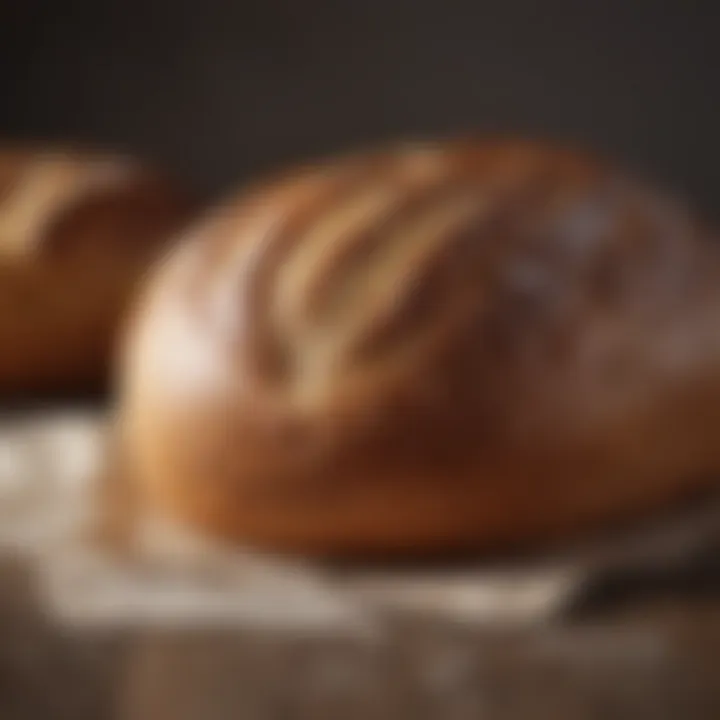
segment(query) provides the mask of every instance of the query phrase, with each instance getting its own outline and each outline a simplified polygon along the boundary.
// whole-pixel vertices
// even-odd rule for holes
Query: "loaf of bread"
[[[120,377],[120,432],[124,471],[142,505],[204,532],[270,550],[328,555],[484,551],[562,539],[661,507],[716,483],[720,472],[720,255],[709,230],[678,203],[591,155],[529,142],[462,142],[396,148],[322,163],[247,189],[192,229],[146,285],[130,323]]]
[[[0,150],[0,395],[45,395],[96,391],[107,381],[113,338],[137,280],[176,231],[190,218],[194,203],[189,194],[158,173],[125,158],[82,152],[8,147]]]

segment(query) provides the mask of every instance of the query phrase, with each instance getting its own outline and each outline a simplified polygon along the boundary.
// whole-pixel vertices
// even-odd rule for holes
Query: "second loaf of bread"
[[[117,156],[62,149],[48,150],[8,147],[0,150],[0,395],[38,395],[98,390],[107,380],[115,333],[137,281],[175,233],[190,218],[195,204],[188,193],[168,178],[135,161]]]

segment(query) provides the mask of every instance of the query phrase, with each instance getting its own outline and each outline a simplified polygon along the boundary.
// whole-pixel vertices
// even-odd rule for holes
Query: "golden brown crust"
[[[720,467],[720,337],[715,325],[720,303],[720,263],[706,232],[674,203],[591,157],[530,143],[467,143],[400,149],[323,164],[246,191],[202,224],[155,276],[142,303],[128,344],[123,389],[123,434],[135,481],[148,501],[215,532],[278,549],[326,553],[420,551],[489,546],[565,532],[662,501],[698,486]]]
[[[116,327],[137,280],[168,240],[190,217],[195,203],[187,193],[159,174],[131,160],[114,156],[59,150],[46,151],[0,147],[0,349],[0,395],[62,393],[97,390],[105,381]]]

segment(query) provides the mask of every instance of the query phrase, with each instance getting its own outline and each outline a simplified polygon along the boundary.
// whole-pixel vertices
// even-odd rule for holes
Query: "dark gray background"
[[[0,0],[0,136],[72,139],[134,151],[163,161],[211,193],[283,163],[389,138],[481,130],[570,138],[616,155],[690,197],[713,215],[720,188],[716,135],[720,127],[718,2],[682,0],[503,0],[499,2],[464,0],[289,0],[205,2],[112,0],[39,2],[29,0]]]

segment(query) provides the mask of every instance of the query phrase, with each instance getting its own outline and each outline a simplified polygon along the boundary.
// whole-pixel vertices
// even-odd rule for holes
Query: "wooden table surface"
[[[719,503],[713,499],[642,529],[551,557],[440,568],[331,568],[271,559],[235,549],[215,547],[155,521],[147,524],[139,552],[128,558],[96,546],[79,531],[93,511],[92,496],[106,425],[102,411],[87,410],[14,413],[0,421],[0,718],[4,720],[104,720],[347,719],[582,719],[720,719],[720,571],[717,565]]]

